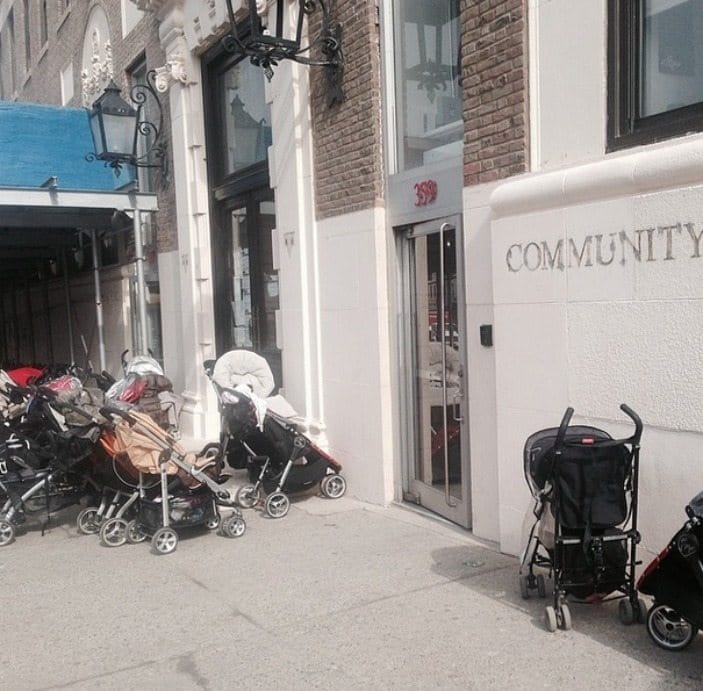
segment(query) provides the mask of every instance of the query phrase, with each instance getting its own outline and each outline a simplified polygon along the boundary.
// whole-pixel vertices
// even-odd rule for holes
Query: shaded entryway
[[[110,265],[119,266],[119,258],[115,253],[114,237],[126,231],[134,232],[134,260],[137,265],[138,311],[145,314],[146,291],[143,279],[141,249],[141,216],[157,209],[156,195],[139,193],[133,174],[124,170],[119,177],[101,162],[87,159],[93,148],[86,110],[24,103],[0,103],[0,231],[0,324],[0,359],[4,362],[77,362],[80,350],[87,360],[93,352],[95,367],[105,368],[105,345],[100,274]],[[90,317],[92,337],[86,338],[87,329],[80,328],[81,317],[87,322],[83,301],[80,311],[72,304],[71,290],[86,293],[87,270],[92,270],[92,300],[95,312]],[[49,303],[61,292],[65,303],[64,315],[57,315]],[[146,336],[142,332],[139,345],[147,343]]]

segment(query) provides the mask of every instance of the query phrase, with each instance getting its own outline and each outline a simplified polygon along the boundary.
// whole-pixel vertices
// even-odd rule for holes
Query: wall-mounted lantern
[[[230,24],[230,32],[222,41],[222,45],[228,52],[250,58],[252,63],[263,68],[268,79],[273,76],[273,69],[281,60],[288,59],[302,64],[324,67],[327,78],[327,102],[329,107],[343,100],[342,82],[343,72],[343,57],[341,45],[341,24],[332,21],[329,3],[335,0],[277,0],[271,3],[264,0],[246,0],[249,16],[238,26],[235,19],[231,0],[226,0]],[[320,32],[307,46],[301,46],[304,20],[316,10],[318,5],[322,13]],[[318,46],[325,59],[317,60],[310,58],[311,50]],[[268,24],[269,4],[272,4],[272,13],[275,18],[274,26]],[[287,20],[283,13],[287,4],[291,14]]]
[[[101,160],[114,169],[118,176],[124,164],[138,167],[159,168],[164,176],[166,172],[166,156],[165,147],[159,140],[163,127],[163,116],[162,107],[154,87],[155,69],[147,72],[147,83],[134,85],[130,92],[130,99],[136,108],[121,98],[120,89],[112,79],[100,97],[94,102],[89,114],[89,120],[95,151],[85,157],[89,160]],[[150,95],[154,99],[158,112],[158,126],[145,118],[144,107]],[[147,145],[145,153],[140,155],[140,137],[144,137]]]

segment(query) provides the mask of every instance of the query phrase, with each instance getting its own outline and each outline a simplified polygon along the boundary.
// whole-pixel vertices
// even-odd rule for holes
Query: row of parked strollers
[[[121,379],[83,372],[75,368],[51,368],[19,367],[0,371],[0,546],[12,544],[21,526],[38,517],[44,531],[55,513],[69,506],[83,505],[76,519],[79,532],[98,535],[103,546],[113,547],[150,540],[154,554],[169,554],[177,548],[180,530],[202,526],[231,538],[241,537],[247,529],[242,509],[261,505],[270,518],[283,518],[290,507],[289,495],[318,487],[323,496],[337,499],[347,490],[340,464],[314,444],[283,399],[270,396],[274,380],[265,360],[248,351],[232,351],[204,366],[217,394],[221,419],[220,438],[195,453],[187,451],[178,440],[179,399],[157,361],[150,355],[124,359]],[[233,495],[226,486],[232,469],[246,469],[250,481]]]
[[[641,538],[638,529],[638,492],[640,443],[643,426],[639,416],[624,403],[620,408],[634,423],[634,434],[625,438],[614,438],[605,430],[585,425],[570,425],[574,409],[567,408],[559,426],[538,431],[527,438],[524,448],[524,470],[527,483],[534,499],[534,520],[522,558],[518,582],[522,597],[527,599],[534,590],[542,598],[547,597],[544,571],[553,577],[552,601],[544,609],[544,622],[549,631],[572,628],[569,603],[598,603],[608,599],[619,599],[618,616],[624,625],[644,621],[651,639],[668,651],[681,651],[689,645],[703,626],[703,564],[701,550],[703,538],[703,492],[696,495],[685,508],[686,521],[666,547],[636,578],[637,548]],[[651,596],[653,601],[649,610],[639,593]]]

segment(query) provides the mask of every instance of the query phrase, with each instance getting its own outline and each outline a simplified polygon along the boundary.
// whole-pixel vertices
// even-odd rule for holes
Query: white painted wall
[[[604,149],[606,127],[605,92],[606,48],[606,0],[589,0],[583,3],[572,0],[529,0],[528,19],[530,92],[531,156],[533,170],[556,168],[602,157]]]
[[[371,209],[319,222],[319,259],[321,292],[320,309],[320,340],[322,389],[324,393],[324,415],[331,452],[342,462],[351,493],[368,501],[384,504],[393,500],[393,393],[391,384],[389,290],[387,271],[387,238],[384,209]]]
[[[694,136],[665,145],[641,148],[588,165],[514,179],[474,194],[469,200],[474,207],[491,209],[481,218],[473,208],[466,215],[477,223],[476,234],[490,229],[492,244],[492,284],[494,297],[498,483],[501,549],[516,554],[523,548],[522,523],[531,501],[523,475],[522,446],[530,432],[556,425],[568,404],[576,409],[575,421],[602,427],[616,436],[628,435],[632,428],[618,408],[624,401],[639,413],[645,424],[641,469],[641,526],[645,551],[657,552],[682,520],[684,503],[703,486],[703,468],[699,460],[703,442],[703,418],[699,382],[703,374],[703,342],[699,328],[703,315],[703,136]]]

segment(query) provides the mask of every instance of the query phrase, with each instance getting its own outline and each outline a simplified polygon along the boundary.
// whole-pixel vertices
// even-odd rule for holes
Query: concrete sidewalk
[[[43,538],[37,529],[18,534],[16,542],[0,550],[0,571],[3,641],[0,647],[0,689],[362,689],[700,689],[703,685],[703,634],[682,654],[665,653],[650,641],[643,626],[621,626],[615,604],[572,608],[574,630],[549,634],[542,627],[543,600],[521,600],[517,588],[517,560],[494,551],[453,526],[402,507],[377,508],[351,499],[329,500],[310,495],[293,502],[289,516],[275,521],[256,509],[244,512],[249,529],[237,540],[202,530],[182,531],[177,551],[167,556],[151,555],[148,543],[112,548],[101,547],[97,537],[78,534],[70,510]]]

